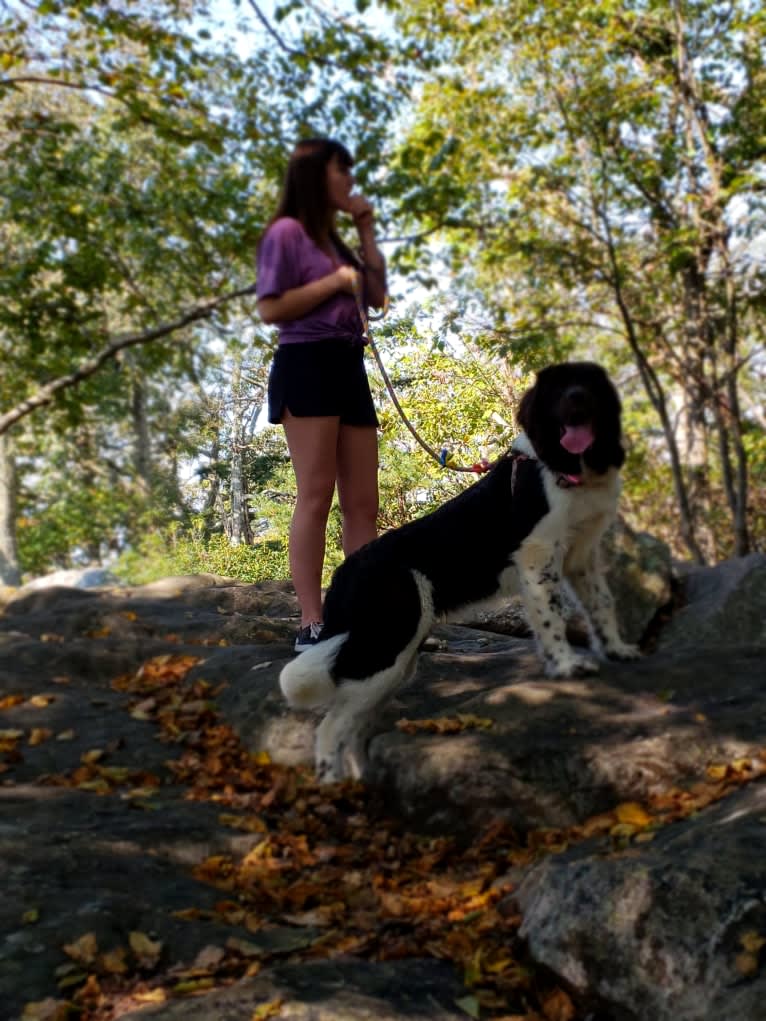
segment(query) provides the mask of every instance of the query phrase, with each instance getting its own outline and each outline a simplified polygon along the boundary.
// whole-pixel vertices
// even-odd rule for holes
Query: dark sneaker
[[[301,652],[306,650],[317,644],[320,640],[323,627],[322,622],[313,622],[300,629],[296,638],[294,647],[296,652]]]

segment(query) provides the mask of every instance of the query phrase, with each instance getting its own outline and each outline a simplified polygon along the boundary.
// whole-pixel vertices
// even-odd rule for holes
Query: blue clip
[[[442,468],[446,467],[449,454],[449,448],[443,447],[439,454],[439,463]]]

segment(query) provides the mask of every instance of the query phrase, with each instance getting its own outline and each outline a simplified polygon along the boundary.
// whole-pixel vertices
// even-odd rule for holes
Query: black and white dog
[[[590,362],[573,362],[546,367],[522,398],[517,417],[523,432],[510,450],[482,479],[428,515],[386,533],[352,554],[336,571],[325,599],[323,639],[284,667],[279,678],[282,691],[292,708],[329,708],[316,733],[316,770],[321,782],[362,775],[368,728],[376,708],[413,676],[419,647],[435,622],[466,612],[467,608],[520,592],[549,677],[565,677],[598,671],[596,657],[571,647],[566,638],[561,589],[565,578],[590,618],[592,649],[615,659],[638,657],[638,648],[621,641],[600,555],[600,540],[616,514],[619,486],[618,471],[624,460],[618,394],[602,367]]]

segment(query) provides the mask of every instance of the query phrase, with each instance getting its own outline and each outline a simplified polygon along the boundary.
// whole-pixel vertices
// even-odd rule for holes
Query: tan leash
[[[391,381],[370,332],[369,325],[370,318],[364,306],[362,295],[362,273],[357,273],[354,286],[354,295],[362,327],[363,336],[371,349],[390,397],[405,426],[416,441],[441,467],[460,472],[481,474],[489,470],[494,462],[482,459],[470,466],[455,465],[446,446],[438,451],[427,442],[418,432],[401,406]],[[374,319],[383,319],[388,310],[388,296],[387,294],[382,312]]]

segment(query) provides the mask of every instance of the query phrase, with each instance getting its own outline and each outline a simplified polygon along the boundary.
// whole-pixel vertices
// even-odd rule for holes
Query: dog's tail
[[[336,686],[330,672],[336,660],[341,647],[348,637],[348,633],[344,633],[320,642],[303,652],[284,667],[280,674],[279,683],[284,696],[291,707],[297,709],[309,709],[318,708],[331,702],[335,694]]]

